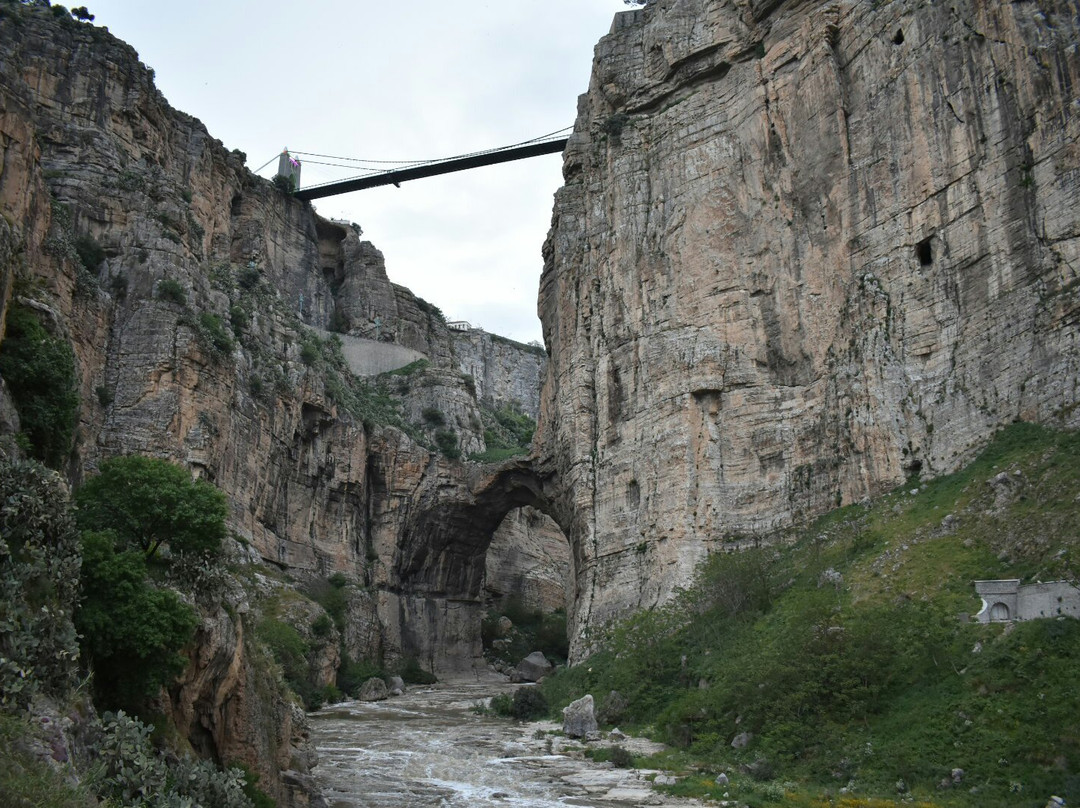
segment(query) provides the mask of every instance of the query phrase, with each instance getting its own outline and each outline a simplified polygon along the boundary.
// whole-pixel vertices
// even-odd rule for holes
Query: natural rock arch
[[[548,489],[550,483],[529,458],[516,458],[495,466],[468,466],[456,480],[442,478],[410,501],[393,562],[394,591],[388,592],[381,616],[399,642],[401,655],[414,657],[436,673],[469,670],[483,664],[480,625],[483,614],[481,591],[484,579],[486,554],[494,533],[509,512],[528,505],[551,517],[567,537],[571,535]],[[571,545],[571,578],[575,570],[575,554]],[[568,613],[573,614],[572,603],[568,603]]]

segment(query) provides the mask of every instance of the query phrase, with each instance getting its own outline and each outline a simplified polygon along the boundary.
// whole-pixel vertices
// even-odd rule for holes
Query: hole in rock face
[[[904,35],[902,29],[898,29],[892,40],[895,45],[899,45],[903,44],[904,40]]]
[[[931,238],[929,237],[917,243],[915,248],[917,257],[921,266],[929,266],[933,263],[933,258],[931,242]]]

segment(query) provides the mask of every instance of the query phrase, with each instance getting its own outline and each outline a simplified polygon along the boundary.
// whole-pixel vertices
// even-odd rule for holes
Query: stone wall
[[[973,619],[982,623],[1064,617],[1080,618],[1080,585],[1066,581],[1042,582],[1021,586],[1018,578],[997,580],[975,581],[975,588],[983,603],[982,608]]]

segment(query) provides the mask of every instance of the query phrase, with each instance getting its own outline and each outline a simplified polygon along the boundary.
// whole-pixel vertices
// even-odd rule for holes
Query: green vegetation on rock
[[[53,468],[60,468],[71,450],[79,404],[73,349],[65,339],[49,334],[34,308],[14,302],[7,312],[6,334],[0,350],[0,372],[10,391],[19,415],[23,448],[34,458]]]
[[[23,709],[37,693],[60,695],[73,686],[77,672],[78,644],[71,616],[77,600],[80,563],[78,536],[71,514],[66,488],[58,475],[34,461],[3,460],[0,464],[0,709]]]
[[[497,410],[481,409],[484,428],[485,452],[472,454],[468,459],[479,462],[497,462],[515,456],[528,454],[531,450],[532,439],[536,428],[536,423],[528,414],[521,412],[519,408],[508,404]]]
[[[485,655],[490,661],[499,661],[512,667],[534,651],[540,651],[549,659],[563,664],[568,656],[567,623],[565,610],[560,609],[550,613],[528,608],[519,597],[511,597],[499,608],[490,610],[482,622],[481,633]],[[499,620],[504,617],[510,620],[512,628],[507,636],[500,638],[498,634]]]
[[[120,550],[137,546],[148,558],[153,556],[161,545],[166,544],[172,554],[217,554],[226,532],[227,503],[224,494],[205,480],[194,480],[188,470],[167,461],[135,455],[107,459],[101,465],[99,474],[89,477],[76,493],[79,527],[84,530],[113,532],[120,543]]]
[[[731,772],[731,796],[752,805],[814,806],[835,804],[843,787],[852,806],[901,797],[927,805],[1042,808],[1051,794],[1080,801],[1080,742],[1075,717],[1080,714],[1080,621],[1066,618],[988,625],[964,622],[959,615],[978,611],[974,579],[1076,580],[1080,516],[1080,436],[1020,423],[1003,431],[981,457],[961,472],[927,482],[915,480],[875,503],[837,510],[785,542],[709,558],[692,587],[667,606],[635,616],[607,630],[599,654],[543,683],[553,708],[589,692],[600,702],[614,689],[627,700],[620,726],[637,728],[673,745],[678,751],[664,762],[671,768]],[[675,791],[696,796],[717,790],[708,775],[688,777]]]

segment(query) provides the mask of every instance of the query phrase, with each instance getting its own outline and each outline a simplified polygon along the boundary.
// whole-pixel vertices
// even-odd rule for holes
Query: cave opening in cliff
[[[931,238],[927,237],[916,244],[916,255],[921,266],[926,267],[932,265],[933,259],[932,247],[931,242]]]

